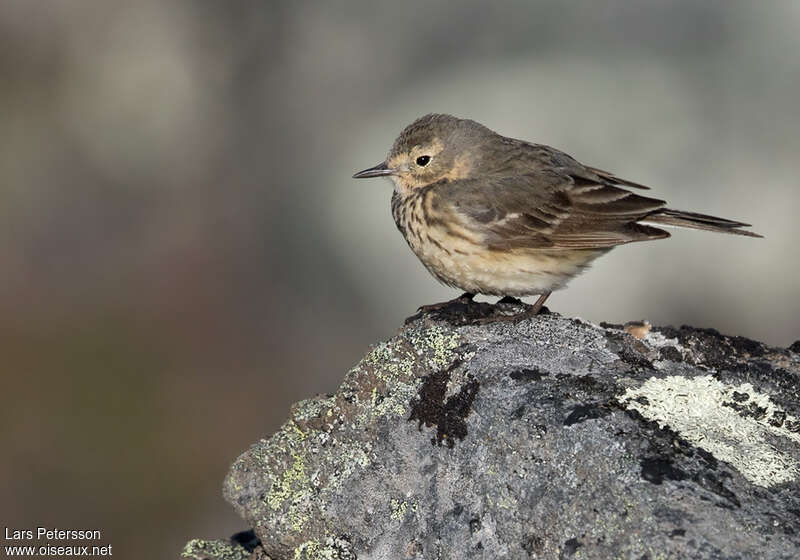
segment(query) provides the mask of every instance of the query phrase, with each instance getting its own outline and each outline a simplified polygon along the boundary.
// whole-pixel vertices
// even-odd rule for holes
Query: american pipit
[[[585,270],[594,259],[621,244],[665,238],[671,235],[658,226],[673,226],[757,237],[756,233],[740,229],[750,224],[707,215],[664,208],[665,201],[638,195],[624,188],[649,189],[643,185],[617,177],[613,173],[583,165],[565,153],[548,146],[505,137],[474,121],[443,114],[429,114],[417,120],[402,131],[384,162],[355,174],[353,178],[390,177],[395,186],[391,204],[394,221],[415,254],[440,282],[466,291],[458,300],[469,301],[477,294],[513,297],[539,295],[537,302],[524,316],[536,315],[552,291],[564,287],[570,279]]]

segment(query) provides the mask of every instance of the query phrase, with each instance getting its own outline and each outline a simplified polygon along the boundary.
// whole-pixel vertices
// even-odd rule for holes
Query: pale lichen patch
[[[300,401],[292,406],[292,417],[297,421],[304,421],[313,418],[323,416],[323,413],[327,414],[331,414],[335,404],[335,399],[331,398],[321,398],[317,397]]]
[[[454,357],[454,351],[460,344],[460,337],[455,331],[439,326],[433,326],[423,330],[419,335],[411,338],[412,342],[420,354],[426,351],[432,351],[432,365],[436,368],[441,369],[447,367],[452,361]]]
[[[654,330],[650,330],[640,338],[650,346],[656,348],[660,348],[670,346],[674,347],[681,351],[681,347],[677,338],[668,338],[662,333]]]
[[[210,558],[221,560],[246,560],[251,558],[251,554],[243,547],[220,540],[211,540],[193,539],[186,544],[181,554],[182,557],[197,560],[204,560]]]
[[[767,487],[796,480],[800,474],[800,464],[790,456],[775,449],[768,440],[769,436],[785,437],[800,444],[800,434],[787,430],[783,425],[796,423],[797,419],[780,410],[768,396],[758,392],[751,384],[727,385],[710,376],[687,377],[672,376],[661,379],[651,378],[637,389],[628,389],[620,400],[627,408],[638,411],[643,417],[657,422],[661,427],[668,426],[693,444],[708,451],[718,459],[729,463],[754,484]],[[757,416],[746,413],[751,407],[760,411]],[[777,417],[782,420],[781,425],[775,425]]]
[[[391,511],[390,516],[392,520],[398,521],[402,521],[411,513],[416,513],[418,509],[418,505],[416,501],[410,500],[391,499],[390,506]]]
[[[400,521],[404,519],[408,508],[408,503],[404,500],[391,499],[391,519]]]
[[[299,455],[294,453],[292,465],[282,473],[280,479],[273,484],[269,493],[266,498],[268,505],[273,509],[277,509],[282,505],[284,501],[290,497],[295,486],[302,486],[305,482],[307,478],[305,472],[304,459]]]
[[[356,556],[352,549],[352,545],[346,540],[336,537],[329,536],[323,541],[314,539],[304,542],[294,549],[293,560],[355,560]]]

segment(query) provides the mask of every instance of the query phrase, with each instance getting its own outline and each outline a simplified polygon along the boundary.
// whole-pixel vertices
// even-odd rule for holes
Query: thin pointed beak
[[[387,166],[386,162],[382,162],[377,165],[354,174],[353,177],[358,179],[365,178],[372,178],[376,177],[389,176],[394,174],[395,170],[391,169]]]

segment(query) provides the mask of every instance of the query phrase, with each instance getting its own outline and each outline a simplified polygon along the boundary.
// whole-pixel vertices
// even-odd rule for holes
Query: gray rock
[[[227,540],[217,539],[211,540],[193,539],[188,542],[181,553],[181,558],[193,560],[272,560],[260,546],[260,542],[252,530],[237,533]]]
[[[224,484],[224,495],[262,541],[256,553],[274,560],[313,558],[367,559],[564,558],[799,558],[800,550],[800,356],[790,351],[704,329],[631,327],[599,326],[546,313],[530,321],[476,324],[482,317],[519,310],[516,305],[461,304],[415,317],[390,340],[376,345],[347,375],[336,394],[303,401],[293,406],[290,419],[271,438],[259,441],[236,460]]]

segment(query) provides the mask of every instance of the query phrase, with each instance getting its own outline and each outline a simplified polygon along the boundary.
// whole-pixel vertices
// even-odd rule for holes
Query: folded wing
[[[464,180],[448,183],[439,187],[450,190],[442,199],[451,201],[452,209],[479,230],[485,232],[486,245],[491,249],[504,250],[520,248],[587,249],[609,248],[624,243],[669,237],[668,233],[658,228],[636,223],[640,219],[664,207],[664,201],[641,196],[614,185],[591,172],[578,176],[569,174],[560,169],[539,169],[523,175]]]

